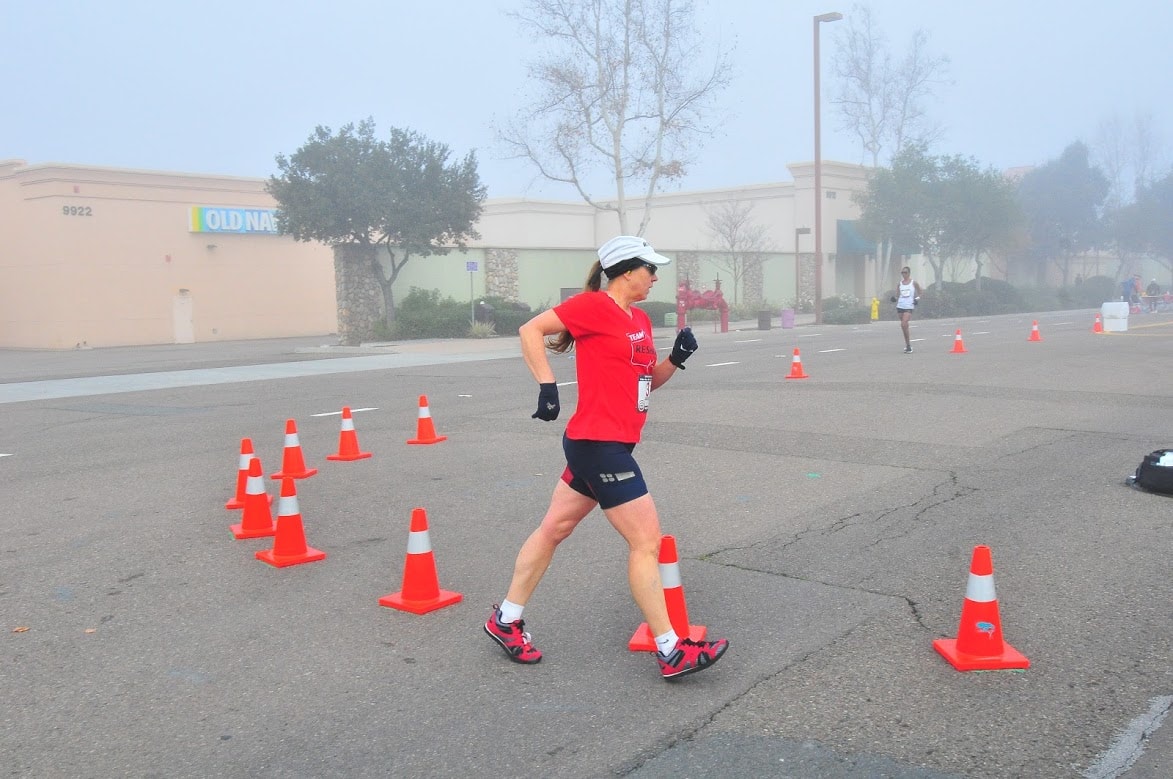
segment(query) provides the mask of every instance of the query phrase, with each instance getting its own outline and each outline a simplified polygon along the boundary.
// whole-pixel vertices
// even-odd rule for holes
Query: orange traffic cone
[[[955,338],[951,353],[964,353],[967,351],[962,340],[961,329],[956,329]]]
[[[254,456],[253,445],[250,438],[245,437],[241,440],[235,496],[226,502],[225,508],[229,510],[243,509],[245,504],[246,487],[250,463]]]
[[[799,348],[795,347],[793,353],[791,371],[789,375],[784,378],[789,379],[805,379],[810,377],[804,373],[801,361],[800,352]]]
[[[938,639],[933,642],[934,649],[959,671],[982,670],[1024,669],[1029,667],[1029,660],[1003,640],[1002,630],[994,584],[991,552],[989,546],[979,545],[974,548],[965,599],[963,605],[957,639]]]
[[[326,553],[307,546],[302,520],[297,499],[294,479],[286,477],[282,481],[274,541],[272,549],[258,551],[254,554],[256,558],[276,567],[284,567],[326,559]]]
[[[662,535],[659,557],[659,566],[664,595],[672,628],[680,638],[689,638],[695,641],[703,640],[706,633],[706,627],[690,625],[680,577],[675,537],[671,535]],[[629,640],[629,651],[657,651],[657,646],[648,624],[644,621]]]
[[[341,428],[338,453],[327,455],[326,459],[336,461],[352,461],[371,457],[372,453],[360,451],[351,411],[349,407],[342,407],[342,413]]]
[[[428,529],[426,513],[423,508],[415,508],[412,513],[402,587],[401,591],[387,595],[378,600],[381,605],[417,614],[422,614],[454,604],[462,600],[460,593],[440,589]]]
[[[433,444],[446,440],[448,436],[437,436],[431,416],[426,395],[420,395],[417,428],[417,437],[406,442],[410,444]]]
[[[1100,333],[1104,332],[1102,324],[1101,316],[1098,311],[1095,315],[1094,325],[1092,331],[1094,333]]]
[[[1031,332],[1028,338],[1028,341],[1042,341],[1042,339],[1038,327],[1037,320],[1032,321],[1032,327]]]
[[[241,523],[229,526],[236,539],[242,539],[274,536],[276,529],[272,516],[270,501],[266,491],[260,459],[254,456],[250,461],[246,488],[246,492]]]
[[[312,477],[319,469],[307,469],[299,440],[295,419],[287,419],[285,430],[283,464],[281,470],[269,476],[273,479],[280,480],[287,477],[297,479]]]

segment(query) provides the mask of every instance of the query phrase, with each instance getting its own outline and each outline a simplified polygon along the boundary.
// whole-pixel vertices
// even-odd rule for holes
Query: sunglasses
[[[645,261],[643,263],[643,267],[647,268],[647,269],[651,275],[656,275],[658,269],[656,265]]]

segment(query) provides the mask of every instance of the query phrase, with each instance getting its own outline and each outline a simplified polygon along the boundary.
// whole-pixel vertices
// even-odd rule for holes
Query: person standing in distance
[[[695,641],[677,635],[671,626],[659,571],[660,525],[657,510],[633,454],[649,409],[651,393],[670,379],[699,347],[690,327],[680,329],[669,357],[658,361],[649,315],[633,304],[646,299],[656,281],[657,267],[671,262],[640,237],[618,236],[601,245],[582,292],[537,315],[519,328],[522,356],[539,386],[538,410],[531,417],[547,421],[557,420],[560,410],[557,385],[545,350],[564,353],[575,347],[579,398],[562,438],[567,466],[554,488],[546,514],[519,550],[506,598],[494,607],[483,629],[513,661],[528,664],[540,662],[542,655],[524,629],[523,610],[551,562],[557,547],[597,505],[628,544],[628,585],[656,641],[661,675],[667,680],[706,669],[726,653],[729,641]]]
[[[906,346],[903,353],[908,354],[912,353],[909,324],[912,312],[920,298],[923,290],[917,282],[910,277],[910,268],[906,266],[901,269],[901,278],[898,283],[897,294],[891,298],[891,302],[896,303],[897,309]]]

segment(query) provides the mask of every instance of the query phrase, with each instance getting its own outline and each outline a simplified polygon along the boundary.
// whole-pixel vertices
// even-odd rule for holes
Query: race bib
[[[638,380],[637,403],[637,411],[645,414],[649,408],[650,395],[652,390],[652,375],[641,375]]]

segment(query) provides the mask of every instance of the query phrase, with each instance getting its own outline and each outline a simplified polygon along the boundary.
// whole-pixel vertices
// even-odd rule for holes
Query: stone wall
[[[371,272],[377,249],[373,246],[349,245],[334,246],[334,260],[339,344],[355,346],[372,338],[377,323],[383,320],[383,295],[380,285]]]
[[[749,307],[756,307],[762,302],[764,285],[763,276],[763,261],[760,255],[750,253],[744,255],[740,258],[742,266],[742,295],[738,298],[739,304]]]
[[[519,293],[518,281],[519,277],[518,255],[516,251],[505,249],[488,249],[485,256],[485,295],[491,297],[498,297],[511,301],[517,301]]]

